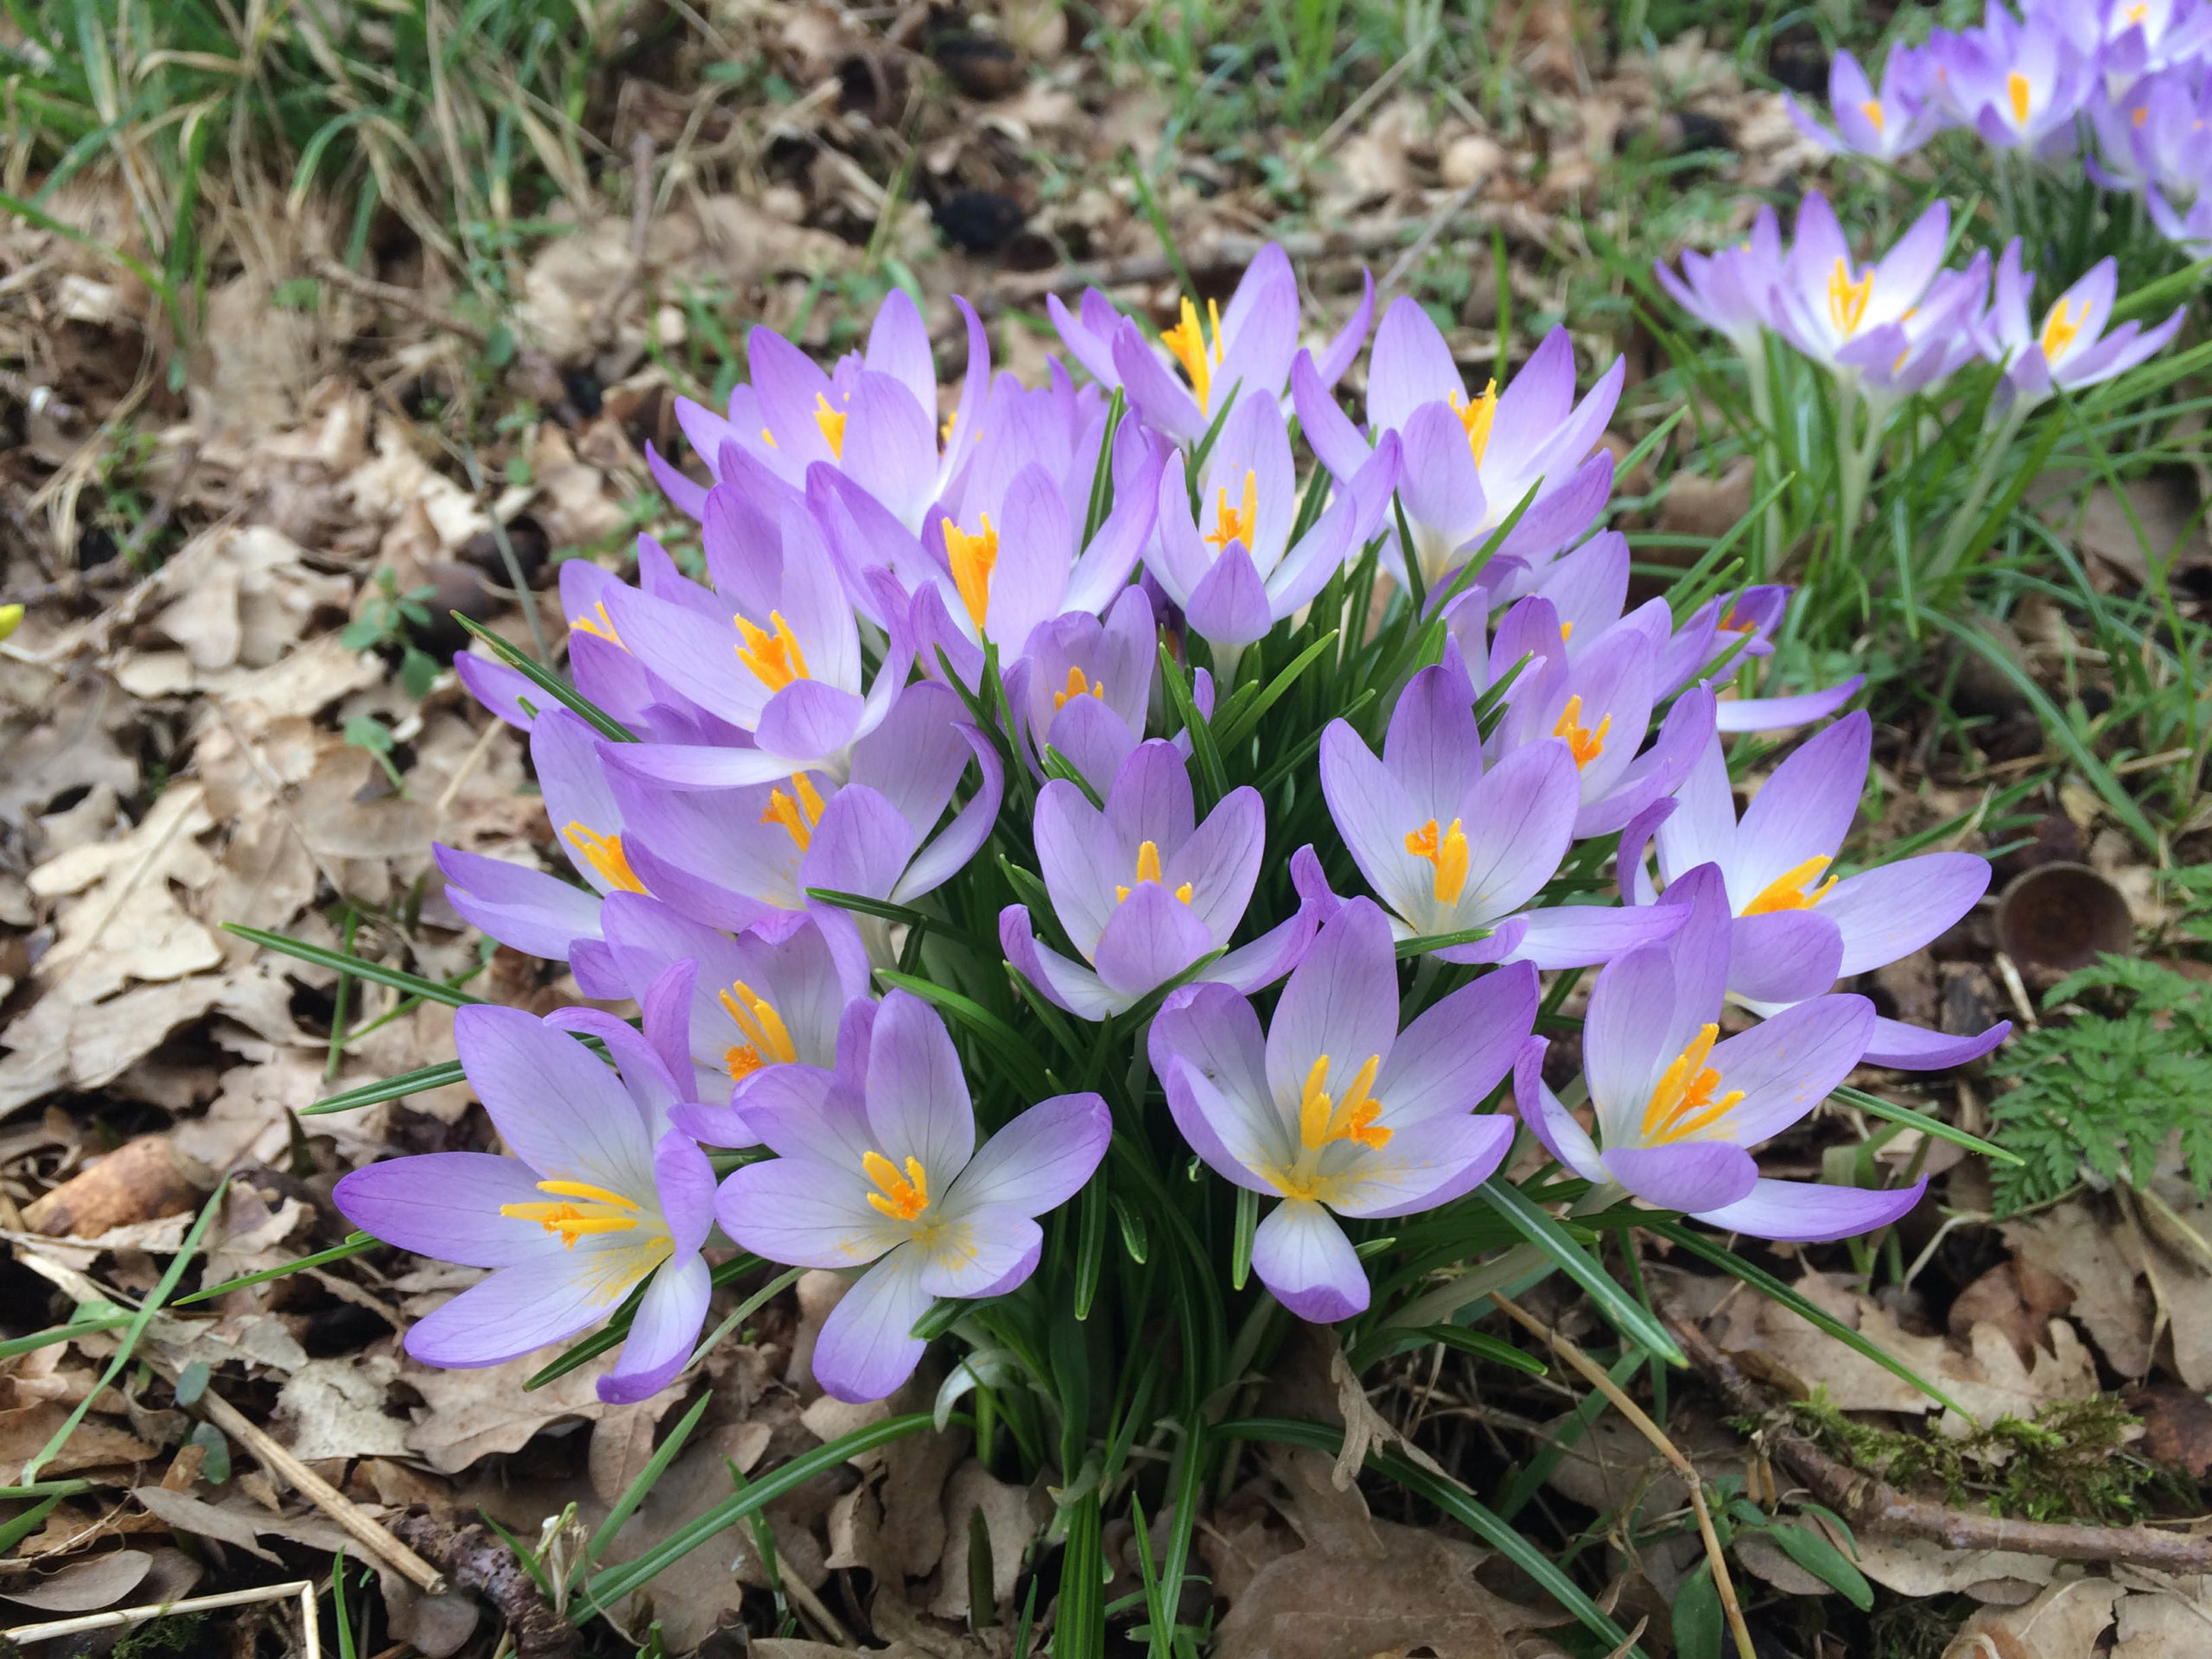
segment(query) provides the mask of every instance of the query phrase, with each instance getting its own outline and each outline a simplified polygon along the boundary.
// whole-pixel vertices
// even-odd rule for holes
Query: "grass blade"
[[[223,929],[238,937],[302,961],[385,985],[422,998],[457,1007],[479,1004],[486,1001],[452,986],[275,932],[226,921]]]
[[[1943,1140],[2000,1162],[2024,1166],[2026,1160],[2011,1150],[1955,1128],[1924,1113],[1886,1101],[1853,1087],[1840,1086],[1831,1091],[1833,1097],[1872,1116],[1918,1129],[1930,1137]]]
[[[1512,1185],[1492,1178],[1477,1189],[1486,1202],[1589,1294],[1599,1313],[1630,1342],[1671,1364],[1685,1367],[1687,1359],[1655,1315],[1621,1287],[1558,1222]]]
[[[381,1242],[365,1232],[355,1231],[343,1244],[271,1268],[245,1275],[177,1299],[175,1306],[181,1306],[311,1268],[340,1261],[378,1247]]]
[[[457,1060],[435,1064],[341,1092],[300,1109],[299,1116],[323,1115],[353,1109],[419,1092],[423,1092],[467,1080],[461,1065]]]

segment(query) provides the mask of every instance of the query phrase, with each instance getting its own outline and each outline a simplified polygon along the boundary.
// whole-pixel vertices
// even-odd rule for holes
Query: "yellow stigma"
[[[1224,360],[1217,306],[1211,299],[1206,308],[1211,333],[1211,358],[1194,303],[1186,296],[1180,301],[1179,324],[1161,334],[1161,342],[1185,370],[1202,412],[1210,412],[1211,370]]]
[[[751,1055],[746,1071],[767,1064],[793,1064],[797,1058],[795,1047],[784,1022],[772,1005],[742,981],[734,981],[728,988],[718,992],[718,1001],[748,1040],[747,1045],[730,1050],[730,1055]],[[733,1066],[732,1076],[742,1075]]]
[[[1162,883],[1164,880],[1162,863],[1156,842],[1148,839],[1141,842],[1135,862],[1135,883],[1140,885],[1147,882]],[[1184,882],[1173,889],[1174,896],[1180,901],[1187,905],[1192,902],[1193,888],[1192,882]],[[1134,889],[1132,886],[1116,885],[1117,902],[1125,901]]]
[[[1440,835],[1438,822],[1433,818],[1419,830],[1404,836],[1406,852],[1431,861],[1434,871],[1433,895],[1438,903],[1456,904],[1464,887],[1469,869],[1469,847],[1458,817]]]
[[[1449,397],[1449,404],[1460,420],[1466,435],[1472,456],[1478,467],[1484,459],[1491,434],[1497,403],[1497,385],[1494,377],[1488,383],[1483,393],[1470,402],[1463,402],[1456,392]]]
[[[2079,313],[2071,313],[2068,300],[2062,296],[2054,305],[2048,315],[2040,337],[2040,344],[2047,363],[2055,364],[2064,355],[2088,321],[2092,303],[2087,299],[2081,301]]]
[[[1218,490],[1216,529],[1205,538],[1223,551],[1231,541],[1240,542],[1249,550],[1253,548],[1256,531],[1257,489],[1255,472],[1247,469],[1240,506],[1231,506],[1227,488]]]
[[[1879,99],[1865,101],[1859,107],[1878,137],[1884,133],[1885,126],[1885,113]]]
[[[2006,84],[2008,99],[2017,124],[2024,125],[2029,119],[2031,105],[2031,86],[2028,77],[2021,72],[2014,71],[2007,74]]]
[[[647,888],[629,868],[620,835],[601,836],[579,821],[572,821],[563,831],[564,836],[594,870],[613,888],[642,894]]]
[[[824,809],[822,798],[805,773],[791,774],[792,795],[774,788],[759,822],[781,823],[802,853],[810,846],[811,831]]]
[[[1104,691],[1103,682],[1087,682],[1080,667],[1071,665],[1064,690],[1054,692],[1054,708],[1056,711],[1064,708],[1071,700],[1087,695],[1103,700]]]
[[[1353,1140],[1371,1149],[1379,1149],[1391,1140],[1394,1132],[1376,1122],[1382,1106],[1370,1093],[1379,1064],[1379,1055],[1370,1055],[1359,1068],[1340,1100],[1332,1101],[1326,1090],[1331,1058],[1325,1053],[1314,1061],[1304,1083],[1300,1106],[1300,1145],[1310,1154],[1339,1140]]]
[[[764,629],[739,613],[732,619],[744,642],[734,649],[741,660],[772,693],[781,690],[797,680],[811,678],[801,646],[780,612],[771,611],[771,629]]]
[[[1582,699],[1579,693],[1568,699],[1553,734],[1568,743],[1579,770],[1604,752],[1605,738],[1611,726],[1611,715],[1604,716],[1594,731],[1581,723]]]
[[[950,448],[957,418],[957,409],[945,418],[940,428],[940,446]]]
[[[975,626],[981,632],[988,607],[990,582],[999,555],[999,537],[987,513],[980,515],[981,531],[972,536],[947,518],[941,520],[946,552],[956,588]]]
[[[846,413],[832,408],[824,394],[817,392],[815,421],[835,458],[842,461],[842,449],[848,418]]]
[[[639,1226],[639,1204],[620,1194],[591,1184],[556,1179],[537,1182],[537,1189],[563,1201],[511,1204],[500,1206],[501,1216],[537,1223],[548,1232],[562,1236],[565,1249],[573,1249],[580,1236],[629,1231]]]
[[[1642,1130],[1644,1145],[1668,1145],[1713,1125],[1745,1096],[1740,1090],[1713,1098],[1722,1080],[1719,1071],[1706,1065],[1717,1035],[1717,1026],[1708,1022],[1665,1071],[1654,1090],[1643,1118]]]
[[[1561,622],[1560,629],[1561,641],[1563,645],[1569,641],[1575,625],[1572,620]]]
[[[916,1157],[906,1158],[904,1175],[881,1154],[870,1150],[863,1154],[862,1167],[880,1192],[866,1194],[869,1205],[884,1216],[900,1221],[914,1221],[927,1207],[929,1202],[925,1169]]]
[[[594,606],[594,616],[580,616],[570,619],[569,625],[571,630],[593,635],[626,651],[614,627],[602,601]]]
[[[1864,319],[1870,301],[1876,272],[1871,267],[1853,281],[1847,259],[1838,257],[1827,283],[1827,301],[1833,323],[1840,334],[1847,337],[1855,334]]]
[[[1771,881],[1741,912],[1747,916],[1814,907],[1837,883],[1837,878],[1831,877],[1811,893],[1804,891],[1808,885],[1819,880],[1832,861],[1827,856],[1815,856],[1802,862]]]
[[[780,448],[768,426],[764,425],[760,431],[761,439],[772,449]]]

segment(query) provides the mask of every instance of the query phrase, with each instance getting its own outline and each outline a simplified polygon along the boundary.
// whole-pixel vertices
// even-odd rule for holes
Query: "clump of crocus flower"
[[[894,294],[855,353],[826,368],[762,330],[725,415],[681,404],[691,458],[652,460],[676,505],[699,521],[696,552],[640,537],[632,573],[575,559],[561,573],[570,683],[520,659],[463,658],[462,679],[491,713],[524,730],[548,817],[543,849],[440,849],[453,912],[515,950],[567,966],[552,1016],[469,1007],[454,1021],[462,1064],[503,1147],[377,1163],[340,1182],[340,1208],[378,1237],[490,1273],[410,1332],[409,1352],[429,1364],[496,1364],[613,1320],[627,1341],[601,1389],[625,1401],[682,1384],[722,1264],[841,1274],[799,1382],[859,1402],[906,1389],[937,1330],[968,1355],[937,1396],[1007,1426],[1082,1503],[1088,1407],[1022,1402],[1136,1350],[1175,1382],[1096,1387],[1090,1400],[1223,1399],[1276,1317],[1351,1322],[1346,1351],[1386,1336],[1465,1240],[1486,1241],[1520,1127],[1598,1189],[1772,1237],[1830,1237],[1893,1220],[1912,1196],[1763,1181],[1749,1147],[1809,1111],[1861,1058],[1935,1066],[1987,1046],[1886,1022],[1837,984],[1929,938],[1980,896],[1986,866],[1948,853],[1832,880],[1868,760],[1864,715],[1816,730],[1735,823],[1729,736],[1826,721],[1859,681],[1725,696],[1744,664],[1780,661],[1791,594],[1770,583],[1630,607],[1630,543],[1606,528],[1621,364],[1589,372],[1560,328],[1503,385],[1465,376],[1427,314],[1402,298],[1384,314],[1356,407],[1338,399],[1367,339],[1371,283],[1309,347],[1289,262],[1270,250],[1218,309],[1194,295],[1158,337],[1095,293],[1052,314],[1074,362],[1033,387],[991,372],[988,334],[964,305],[965,376],[941,391],[920,308]],[[1909,397],[1998,338],[2017,404],[2138,359],[2164,336],[2109,329],[2111,281],[2093,272],[2024,344],[2026,277],[2008,255],[1990,319],[1986,266],[1945,272],[1940,211],[1868,264],[1815,196],[1786,248],[1775,219],[1670,283],[1751,361],[1780,330],[1869,401]],[[1570,1019],[1566,976],[1596,968],[1584,1052],[1596,1137],[1541,1088],[1537,1029]],[[1901,67],[1844,129],[1904,146],[1934,105]]]

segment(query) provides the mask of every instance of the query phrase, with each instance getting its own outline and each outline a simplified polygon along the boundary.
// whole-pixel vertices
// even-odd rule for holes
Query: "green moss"
[[[112,1659],[161,1659],[162,1656],[191,1654],[204,1650],[199,1637],[209,1614],[197,1611],[160,1618],[133,1629],[118,1639],[111,1650]]]
[[[2127,1451],[2128,1433],[2139,1421],[2111,1395],[2047,1403],[2031,1421],[2007,1415],[1965,1437],[1900,1433],[1857,1421],[1830,1403],[1822,1388],[1788,1410],[1793,1423],[1832,1455],[1907,1491],[1939,1489],[1948,1503],[1979,1505],[1996,1515],[2040,1521],[2121,1523],[2135,1518],[2155,1471]]]

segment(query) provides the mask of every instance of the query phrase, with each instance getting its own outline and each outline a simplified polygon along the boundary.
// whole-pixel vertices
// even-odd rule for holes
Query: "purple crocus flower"
[[[1370,1289],[1357,1253],[1332,1214],[1370,1219],[1419,1213],[1459,1198],[1496,1171],[1514,1136],[1510,1120],[1475,1110],[1504,1076],[1536,1013],[1537,975],[1526,963],[1502,969],[1444,998],[1400,1032],[1398,976],[1389,924],[1372,903],[1355,899],[1328,922],[1285,987],[1264,1036],[1252,1004],[1224,985],[1186,987],[1170,996],[1153,1026],[1148,1050],[1181,1134],[1206,1164],[1236,1185],[1283,1200],[1262,1220],[1253,1238],[1251,1266],[1269,1291],[1298,1317],[1320,1324],[1342,1319],[1367,1308]]]
[[[1197,483],[1195,518],[1184,456],[1172,455],[1158,483],[1158,545],[1148,569],[1186,617],[1188,626],[1232,660],[1242,648],[1264,639],[1274,625],[1309,603],[1344,562],[1378,531],[1399,476],[1397,443],[1387,437],[1294,546],[1290,539],[1300,505],[1287,423],[1273,398],[1241,401],[1220,431]]]
[[[1774,289],[1780,276],[1783,257],[1778,219],[1771,207],[1761,206],[1745,240],[1709,254],[1687,249],[1680,255],[1680,276],[1662,261],[1655,263],[1655,274],[1661,286],[1690,315],[1727,339],[1740,355],[1752,359],[1759,351],[1762,331],[1774,325]],[[1848,54],[1839,54],[1839,67]]]
[[[684,1096],[671,1120],[687,1134],[716,1146],[748,1147],[757,1139],[727,1107],[779,1065],[835,1067],[840,1025],[848,1007],[868,995],[868,963],[857,929],[838,912],[812,912],[777,938],[755,928],[729,935],[649,897],[620,893],[607,900],[601,914],[607,944],[618,970],[642,1004],[656,988],[662,1003],[647,1010],[645,1029]]]
[[[2021,149],[2047,160],[2070,149],[2075,141],[2075,118],[2095,79],[2096,60],[2069,35],[2072,22],[2090,9],[2069,4],[2033,10],[2024,22],[1998,5],[1989,6],[1983,27],[1929,43],[1931,73],[1942,76],[1947,97],[1986,143],[1997,149]]]
[[[988,835],[1001,801],[1004,773],[996,749],[972,727],[954,691],[939,684],[921,682],[903,690],[885,721],[855,747],[850,773],[842,785],[821,773],[798,773],[776,784],[732,789],[690,789],[639,774],[628,763],[632,744],[603,749],[630,833],[625,842],[632,865],[648,890],[703,923],[734,931],[756,926],[778,939],[799,925],[813,887],[906,904],[933,890],[963,867]],[[864,917],[858,923],[873,961],[890,964],[886,924]],[[976,791],[941,832],[937,827],[972,761],[981,776]]]
[[[2116,98],[2143,78],[2177,71],[2185,74],[2200,67],[2208,50],[2212,50],[2212,7],[2203,0],[2102,0],[2103,44],[2098,64],[2110,93]]]
[[[1938,270],[1945,251],[1949,223],[1948,203],[1939,200],[1923,213],[1879,261],[1862,268],[1855,262],[1833,209],[1819,192],[1808,192],[1799,209],[1794,241],[1782,265],[1776,291],[1777,329],[1804,355],[1832,369],[1849,367],[1843,354],[1854,342],[1884,327],[1897,324],[1921,302]]]
[[[1792,120],[1803,135],[1832,153],[1859,154],[1882,162],[1894,162],[1920,148],[1943,124],[1943,111],[1926,97],[1926,86],[1930,67],[1923,52],[1904,45],[1891,48],[1884,67],[1880,91],[1875,91],[1856,58],[1847,50],[1838,50],[1832,62],[1828,96],[1835,130],[1822,126],[1791,97],[1787,101]]]
[[[1841,880],[1828,874],[1855,816],[1871,757],[1871,719],[1858,710],[1809,740],[1775,769],[1738,823],[1726,763],[1717,740],[1709,744],[1678,792],[1670,815],[1641,820],[1624,835],[1619,857],[1624,890],[1648,905],[1653,888],[1643,868],[1645,838],[1654,822],[1661,878],[1671,884],[1708,867],[1732,923],[1727,991],[1756,1012],[1771,1015],[1845,979],[1898,960],[1933,941],[1972,909],[1988,887],[1987,860],[1960,851],[1908,857]],[[1975,1037],[1951,1038],[1882,1018],[1871,1027],[1865,1046],[1866,1063],[1910,1070],[1936,1070],[1980,1057],[2003,1039],[2011,1027],[2004,1021]]]
[[[1102,811],[1066,779],[1049,780],[1039,791],[1033,830],[1039,866],[1057,918],[1084,962],[1079,963],[1037,942],[1027,906],[1011,905],[1000,914],[1000,938],[1008,959],[1042,995],[1081,1018],[1097,1020],[1121,1012],[1229,941],[1244,916],[1266,850],[1265,813],[1258,791],[1245,786],[1230,791],[1202,822],[1195,821],[1194,798],[1184,758],[1172,743],[1156,740],[1139,745],[1114,777]],[[1304,900],[1292,918],[1255,941],[1210,964],[1203,976],[1249,992],[1273,982],[1291,969],[1310,941],[1318,921],[1319,864],[1306,849],[1293,861]]]
[[[956,297],[967,325],[968,365],[956,414],[940,428],[935,371],[927,329],[912,298],[893,289],[878,312],[864,356],[851,353],[826,374],[797,347],[765,326],[752,330],[746,346],[753,382],[733,390],[727,420],[687,399],[678,399],[676,411],[686,435],[718,482],[740,486],[767,513],[805,487],[809,468],[820,465],[842,473],[912,531],[970,454],[991,387],[988,336],[972,308]],[[706,492],[649,449],[654,476],[677,507],[696,519],[704,518]]]
[[[839,1075],[785,1068],[764,1079],[739,1108],[778,1157],[736,1170],[715,1194],[715,1215],[740,1246],[772,1261],[817,1268],[868,1268],[825,1321],[812,1359],[815,1378],[833,1397],[860,1403],[889,1395],[913,1372],[925,1345],[910,1332],[936,1298],[979,1299],[1007,1294],[1028,1278],[1041,1255],[1042,1233],[1033,1218],[1062,1205],[1090,1179],[1109,1142],[1111,1117],[1097,1094],[1055,1096],[1020,1115],[979,1147],[970,1096],[955,1049],[937,1014],[911,994],[893,990],[875,1014],[862,1057]]]
[[[1918,304],[1899,318],[1867,328],[1836,352],[1837,365],[1855,372],[1878,429],[1893,410],[1909,397],[1929,391],[1979,354],[1979,343],[1989,303],[1991,259],[1986,250],[1978,251],[1965,270],[1942,270],[1930,281]]]
[[[1403,446],[1398,497],[1414,545],[1399,551],[1415,561],[1429,593],[1433,594],[1533,490],[1536,497],[1498,551],[1535,570],[1581,537],[1603,509],[1611,487],[1612,459],[1599,445],[1624,384],[1624,364],[1618,359],[1578,404],[1573,345],[1564,328],[1554,328],[1502,392],[1493,380],[1479,396],[1470,396],[1443,335],[1416,302],[1402,296],[1387,310],[1371,354],[1366,406],[1370,428],[1364,436],[1335,404],[1323,381],[1303,359],[1293,371],[1294,397],[1304,433],[1318,457],[1339,480],[1355,477],[1389,435],[1395,432]]]
[[[1220,415],[1224,397],[1280,398],[1299,343],[1300,303],[1296,279],[1287,257],[1277,245],[1264,246],[1241,277],[1224,312],[1209,302],[1205,323],[1190,297],[1181,300],[1179,324],[1161,335],[1158,352],[1147,344],[1138,328],[1096,289],[1086,289],[1074,315],[1055,296],[1047,296],[1047,310],[1065,346],[1103,387],[1122,387],[1130,404],[1149,426],[1182,445],[1198,442]],[[1353,318],[1323,348],[1315,369],[1324,386],[1332,386],[1351,364],[1365,338],[1373,316],[1374,285],[1370,276]]]
[[[1142,587],[1124,588],[1103,620],[1085,613],[1065,613],[1033,630],[1022,655],[1005,673],[1006,688],[1020,734],[1040,774],[1044,748],[1050,746],[1096,789],[1103,791],[1143,738],[1157,663],[1154,611]]]
[[[1995,301],[1989,315],[1984,349],[1994,359],[2005,362],[2007,394],[2029,409],[2050,397],[2054,387],[2074,391],[2114,378],[2142,363],[2164,346],[2182,326],[2186,307],[2148,330],[2134,321],[2106,333],[2116,296],[2116,261],[2107,257],[2059,297],[2046,314],[2040,331],[2031,328],[2027,301],[2035,279],[2021,269],[2021,244],[2016,238],[2006,248],[1999,264]]]
[[[497,1365],[563,1339],[606,1318],[639,1282],[652,1274],[615,1368],[597,1384],[607,1402],[641,1401],[664,1388],[686,1363],[709,1303],[709,1270],[699,1253],[713,1219],[714,1174],[703,1154],[666,1121],[677,1092],[648,1042],[619,1020],[589,1023],[620,1067],[612,1071],[556,1023],[505,1007],[475,1005],[455,1013],[454,1039],[463,1069],[512,1157],[472,1153],[440,1153],[374,1164],[341,1178],[333,1198],[350,1223],[382,1240],[424,1255],[496,1271],[411,1327],[404,1339],[409,1353],[429,1365],[466,1368]]]
[[[1455,963],[1522,960],[1544,969],[1590,965],[1631,946],[1664,937],[1681,919],[1650,908],[1581,906],[1524,909],[1556,870],[1573,841],[1581,793],[1580,775],[1570,745],[1555,738],[1522,746],[1485,771],[1470,683],[1455,661],[1417,672],[1399,697],[1379,761],[1347,721],[1334,720],[1323,734],[1318,766],[1332,817],[1360,871],[1391,913],[1392,931],[1400,939],[1491,928],[1490,938],[1443,948],[1434,954]]]
[[[1874,1021],[1872,1004],[1856,995],[1826,995],[1802,1003],[1739,1035],[1716,1042],[1730,957],[1730,929],[1717,871],[1689,874],[1670,897],[1687,906],[1690,917],[1668,943],[1625,952],[1602,969],[1592,988],[1583,1032],[1584,1072],[1602,1141],[1594,1141],[1545,1085],[1541,1073],[1546,1040],[1532,1037],[1522,1045],[1515,1066],[1515,1097],[1522,1117],[1555,1159],[1580,1177],[1723,1229],[1773,1239],[1821,1241],[1853,1236],[1893,1223],[1917,1204],[1926,1179],[1902,1190],[1874,1191],[1762,1179],[1747,1146],[1770,1138],[1813,1110],[1857,1065]]]

